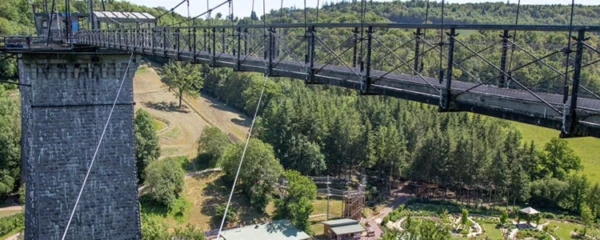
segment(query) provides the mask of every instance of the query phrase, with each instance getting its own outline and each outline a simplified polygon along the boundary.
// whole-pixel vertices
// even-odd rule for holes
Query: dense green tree
[[[11,99],[8,94],[3,85],[0,85],[0,147],[0,173],[0,200],[6,198],[10,192],[14,191],[20,176],[20,167],[21,163],[20,154],[20,123],[18,107],[16,103],[17,99]]]
[[[145,170],[145,177],[146,175],[145,183],[153,200],[166,206],[170,206],[177,198],[179,198],[183,190],[184,184],[184,177],[185,173],[181,166],[181,163],[174,158],[167,158],[151,162]]]
[[[169,233],[167,225],[160,222],[157,218],[151,217],[143,213],[141,216],[142,227],[141,225],[142,237],[143,240],[165,240],[169,239],[171,234]]]
[[[294,225],[301,230],[310,232],[310,227],[309,216],[313,210],[312,200],[316,199],[317,188],[313,181],[309,178],[294,170],[287,170],[284,175],[287,182],[286,185],[286,194],[282,199],[278,199],[275,203],[275,219],[290,219]]]
[[[574,154],[573,150],[568,147],[568,143],[564,140],[561,140],[557,138],[553,138],[545,145],[544,152],[540,156],[543,171],[548,172],[545,175],[561,180],[565,180],[571,170],[580,170],[581,168],[580,158]]]
[[[142,109],[136,110],[135,119],[135,128],[136,150],[136,159],[137,173],[138,183],[144,182],[145,176],[144,169],[153,161],[154,161],[160,157],[160,146],[158,142],[158,137],[155,130],[153,126],[153,122],[152,118],[149,113]]]
[[[181,240],[204,240],[206,239],[205,232],[198,228],[190,224],[189,224],[184,228],[176,228],[173,234],[174,239]]]
[[[596,183],[594,186],[589,189],[588,194],[586,198],[586,201],[589,207],[590,207],[596,218],[600,218],[600,184]]]
[[[200,66],[186,62],[182,62],[176,61],[171,64],[167,65],[163,68],[163,76],[169,87],[169,90],[175,90],[174,92],[175,96],[179,98],[179,108],[182,104],[183,93],[192,97],[197,97],[201,88],[203,84],[204,80],[201,74]]]
[[[221,204],[214,207],[215,214],[213,216],[213,222],[217,224],[220,224],[224,215],[225,215],[226,204]],[[234,207],[230,205],[229,209],[227,209],[227,213],[225,221],[227,222],[231,221],[235,219],[237,215],[237,209]]]
[[[594,216],[592,211],[587,205],[583,204],[580,208],[581,208],[581,212],[580,217],[585,227],[584,228],[583,234],[585,235],[586,234],[589,227],[592,226],[592,225],[594,221]]]
[[[567,182],[568,187],[564,193],[564,197],[559,201],[559,206],[565,209],[570,210],[574,212],[579,212],[581,211],[580,207],[584,205],[587,196],[587,192],[589,187],[589,182],[585,176],[576,175],[572,175],[568,177]]]
[[[203,129],[200,137],[197,142],[198,144],[198,152],[206,154],[209,161],[209,165],[212,167],[218,166],[222,155],[225,150],[231,143],[228,136],[224,133],[217,127],[210,126]]]
[[[270,145],[252,137],[249,142],[244,156],[243,163],[240,169],[238,182],[243,190],[250,199],[250,204],[261,212],[264,212],[265,208],[271,199],[271,194],[283,171],[283,169],[278,160],[274,155],[273,149]],[[223,155],[222,164],[226,179],[233,181],[236,175],[244,149],[245,143],[239,143],[230,146],[226,149]]]

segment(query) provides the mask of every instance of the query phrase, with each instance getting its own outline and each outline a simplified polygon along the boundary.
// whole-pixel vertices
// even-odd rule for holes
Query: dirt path
[[[136,104],[136,110],[142,108],[150,113],[152,116],[168,120],[171,125],[168,130],[159,134],[159,143],[161,146],[161,157],[182,156],[187,156],[191,158],[197,156],[196,142],[201,134],[204,127],[213,125],[218,127],[227,134],[235,136],[234,138],[240,139],[244,138],[247,131],[247,120],[237,112],[221,103],[209,98],[203,97],[195,99],[186,98],[182,108],[177,108],[178,100],[173,93],[168,91],[168,87],[161,81],[159,76],[153,68],[141,68],[136,73],[134,80],[134,96]]]

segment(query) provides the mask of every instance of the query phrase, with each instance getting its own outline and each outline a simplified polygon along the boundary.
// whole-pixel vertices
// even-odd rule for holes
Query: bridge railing
[[[573,39],[569,39],[568,26],[498,25],[446,25],[418,24],[369,24],[284,24],[256,25],[137,28],[83,31],[77,36],[81,43],[195,62],[203,62],[211,65],[232,67],[237,70],[265,72],[272,76],[285,76],[303,79],[308,83],[326,83],[359,89],[364,94],[390,94],[408,99],[437,104],[442,111],[454,111],[467,110],[495,116],[501,112],[522,111],[508,119],[532,122],[539,116],[549,120],[553,128],[562,128],[566,134],[575,131],[576,122],[600,123],[600,72],[595,68],[600,58],[598,39],[599,26],[573,27]],[[481,103],[483,95],[488,102]]]

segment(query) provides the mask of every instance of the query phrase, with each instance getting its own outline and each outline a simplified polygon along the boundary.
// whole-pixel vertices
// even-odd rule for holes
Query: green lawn
[[[167,124],[164,122],[154,118],[152,118],[152,123],[154,128],[156,132],[159,132],[167,127]]]
[[[571,138],[566,140],[574,151],[581,159],[583,167],[583,174],[587,176],[590,181],[594,183],[600,183],[600,140],[592,137],[586,137],[584,138]],[[544,144],[554,137],[559,137],[559,131],[522,123],[512,122],[512,125],[516,127],[523,135],[524,142],[535,141],[538,149],[542,149]]]
[[[548,231],[550,232],[560,239],[574,239],[570,237],[572,232],[576,229],[580,230],[583,229],[583,225],[567,222],[551,221],[551,222],[548,226]],[[589,235],[600,236],[600,230],[598,229],[588,229],[588,233]]]

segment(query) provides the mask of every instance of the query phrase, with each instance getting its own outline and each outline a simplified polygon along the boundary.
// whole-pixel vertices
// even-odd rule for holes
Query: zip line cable
[[[93,156],[82,184],[76,200],[65,229],[63,235],[61,239],[64,240],[67,234],[74,215],[76,211],[83,192],[95,161],[109,124],[116,105],[126,77],[127,77],[133,58],[133,52],[132,52],[125,71],[123,76],[114,101],[113,102],[112,106],[105,124]]]
[[[242,166],[252,133],[262,101],[263,96],[266,88],[266,84],[268,80],[268,75],[269,74],[265,73],[264,79],[261,91],[255,111],[254,115],[247,137],[239,164],[237,170],[228,200],[221,222],[218,232],[217,237],[221,237],[221,234],[224,224],[231,202],[232,196],[233,196],[239,175]],[[265,16],[262,21],[266,21],[265,0],[263,0],[263,15]]]
[[[566,62],[566,67],[565,73],[569,73],[569,67],[571,48],[571,42],[573,26],[574,10],[575,4],[575,0],[572,0],[571,9],[570,21],[569,28],[568,43],[566,48],[565,51],[567,55]],[[565,74],[564,79],[564,87],[563,104],[566,104],[568,99],[568,92],[569,88],[568,83],[568,74]]]

